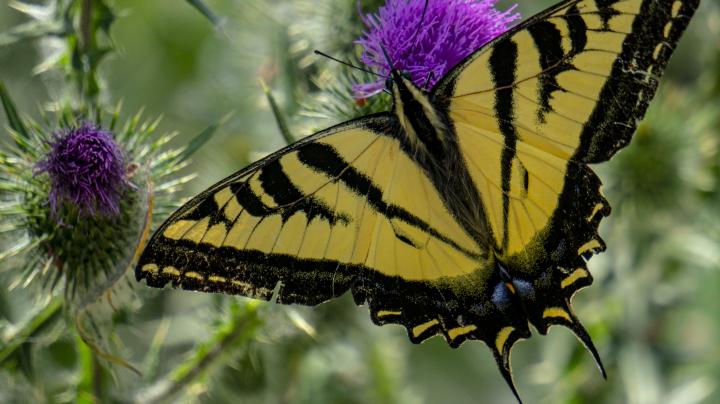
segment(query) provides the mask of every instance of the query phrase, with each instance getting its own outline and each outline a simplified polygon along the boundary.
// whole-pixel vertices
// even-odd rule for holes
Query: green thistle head
[[[144,242],[154,217],[163,218],[177,203],[170,197],[188,177],[178,179],[172,176],[186,164],[184,150],[162,150],[171,136],[156,136],[157,121],[143,124],[139,114],[123,124],[119,124],[119,112],[110,113],[64,110],[53,117],[43,116],[44,124],[25,123],[17,115],[5,93],[4,102],[11,126],[8,133],[14,144],[5,152],[0,153],[0,187],[3,191],[0,209],[0,222],[8,244],[0,258],[7,259],[14,255],[13,265],[3,265],[15,279],[14,285],[29,284],[34,280],[51,289],[64,288],[67,303],[85,305],[95,300],[122,276]]]

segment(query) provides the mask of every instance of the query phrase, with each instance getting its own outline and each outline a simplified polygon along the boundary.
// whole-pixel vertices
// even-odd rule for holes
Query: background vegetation
[[[112,341],[124,358],[140,370],[142,376],[102,360],[78,338],[74,321],[63,310],[49,310],[37,287],[7,289],[13,274],[0,270],[0,402],[113,402],[174,400],[206,402],[361,403],[510,403],[515,402],[482,343],[468,343],[453,351],[440,337],[419,345],[411,344],[401,326],[372,326],[366,307],[356,308],[348,296],[314,308],[278,306],[242,298],[169,290],[153,290],[137,285],[131,302],[112,312]],[[567,330],[553,327],[547,337],[536,336],[517,345],[513,357],[516,384],[527,402],[720,403],[720,114],[720,3],[705,0],[671,61],[658,94],[631,145],[610,162],[598,167],[614,212],[600,227],[609,250],[589,263],[596,283],[576,296],[574,306],[590,332],[608,368],[608,382],[601,379],[590,358]],[[122,99],[125,111],[145,110],[147,116],[163,116],[159,131],[179,131],[178,145],[232,112],[214,138],[197,153],[187,171],[199,174],[182,192],[191,195],[285,143],[258,80],[267,82],[295,137],[388,103],[379,100],[360,107],[349,99],[349,70],[312,54],[315,48],[337,56],[357,54],[353,42],[361,30],[354,2],[343,0],[207,0],[216,23],[182,0],[109,2],[116,17],[109,34],[115,49],[99,66],[100,100],[112,105]],[[51,42],[24,40],[0,47],[0,75],[23,113],[32,116],[67,94],[66,76],[53,69],[38,74],[36,67],[52,52]],[[0,33],[28,21],[28,17],[0,1]],[[554,1],[521,1],[518,8],[526,18]],[[376,0],[362,6],[373,11],[380,2]]]

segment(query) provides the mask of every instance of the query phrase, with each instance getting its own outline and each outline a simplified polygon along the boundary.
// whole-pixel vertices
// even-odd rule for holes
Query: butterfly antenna
[[[349,62],[338,59],[318,50],[314,50],[315,54],[322,56],[351,68],[359,70],[376,76],[386,78],[386,77],[380,74],[364,68],[355,65]]]
[[[380,43],[380,47],[382,51],[387,63],[390,68],[391,72],[395,72],[395,68],[389,55],[386,49],[383,45],[384,44]]]
[[[428,75],[425,83],[423,88],[426,90],[430,89],[429,88],[429,85],[433,78],[433,71],[430,71]]]

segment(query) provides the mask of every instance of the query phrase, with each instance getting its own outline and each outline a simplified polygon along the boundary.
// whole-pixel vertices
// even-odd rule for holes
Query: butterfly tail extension
[[[572,318],[572,322],[564,325],[572,331],[585,347],[592,356],[600,373],[605,380],[607,380],[607,375],[606,371],[596,347],[595,347],[589,334],[581,323],[570,310]]]
[[[505,257],[502,266],[505,271],[505,280],[513,285],[513,295],[521,301],[524,317],[544,336],[551,325],[564,325],[574,332],[590,352],[604,376],[604,370],[597,351],[588,334],[572,311],[570,301],[577,291],[592,284],[593,278],[587,267],[587,262],[593,255],[605,250],[606,245],[598,233],[598,227],[601,220],[610,213],[610,206],[600,190],[602,183],[589,167],[581,164],[568,166],[567,181],[560,200],[558,210],[565,214],[553,217],[542,236],[536,239],[526,253]],[[574,235],[570,239],[567,234]]]
[[[572,310],[569,300],[567,299],[556,306],[545,308],[543,314],[544,326],[548,327],[551,325],[560,325],[564,326],[572,331],[592,356],[603,378],[607,379],[606,371],[599,354],[589,334]]]
[[[522,404],[522,400],[514,383],[511,366],[511,352],[514,344],[520,339],[529,337],[529,333],[525,335],[509,325],[499,330],[494,341],[486,342],[492,351],[496,363],[501,374],[511,390],[513,394],[520,404]]]
[[[451,347],[456,348],[470,340],[479,340],[484,342],[491,350],[499,370],[518,402],[522,402],[513,381],[511,363],[511,353],[514,346],[519,340],[529,338],[531,334],[528,322],[520,301],[513,295],[499,276],[494,275],[481,283],[470,275],[458,283],[441,282],[418,284],[405,284],[398,288],[386,289],[384,294],[362,296],[353,292],[354,297],[367,298],[373,322],[379,325],[390,324],[400,324],[406,328],[410,340],[417,344],[437,335],[442,335]],[[487,267],[482,267],[478,273],[483,274],[490,272]],[[493,287],[482,289],[485,284]],[[383,282],[377,285],[388,284]]]

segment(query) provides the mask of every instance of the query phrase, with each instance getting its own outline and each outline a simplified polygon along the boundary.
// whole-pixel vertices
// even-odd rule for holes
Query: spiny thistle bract
[[[65,108],[54,116],[43,116],[43,125],[28,121],[22,122],[5,93],[4,104],[11,126],[7,132],[12,142],[0,155],[0,188],[2,192],[0,210],[0,225],[5,236],[1,259],[15,259],[2,267],[14,280],[11,285],[28,285],[36,281],[50,288],[64,288],[66,303],[80,305],[93,302],[122,276],[146,237],[154,218],[164,218],[178,203],[172,196],[189,177],[176,178],[175,174],[187,164],[188,149],[165,150],[164,146],[174,135],[156,136],[157,121],[143,123],[139,113],[123,124],[119,124],[119,113],[79,112]]]

